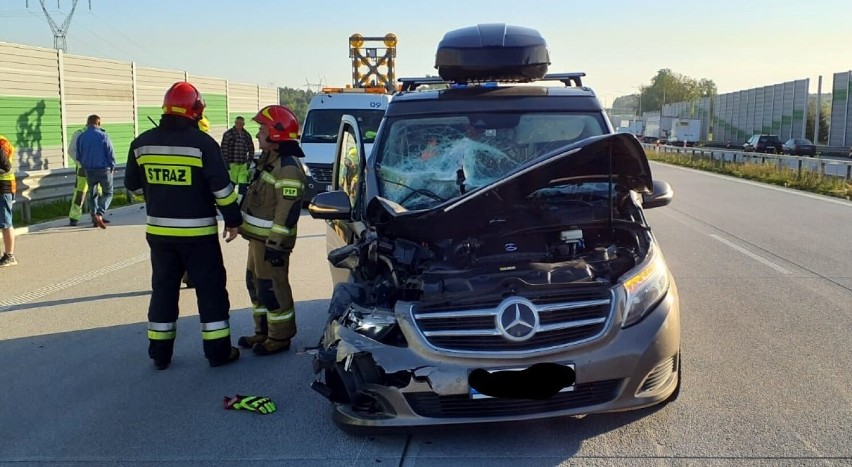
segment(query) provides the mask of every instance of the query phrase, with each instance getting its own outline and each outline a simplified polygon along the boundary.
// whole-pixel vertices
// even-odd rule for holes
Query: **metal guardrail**
[[[800,176],[804,171],[815,172],[821,176],[844,178],[848,181],[852,181],[852,161],[814,157],[795,156],[749,152],[738,151],[729,149],[682,147],[642,143],[643,147],[647,150],[654,150],[662,153],[679,154],[735,163],[741,163],[766,164],[766,160],[773,161],[779,168],[786,167],[795,170]]]
[[[778,168],[786,166],[796,170],[800,176],[804,170],[816,172],[822,176],[841,177],[848,181],[852,180],[852,161],[759,153],[738,151],[726,149],[682,147],[641,143],[646,150],[654,150],[664,153],[681,154],[735,163],[758,163],[765,164],[767,160],[774,160]],[[47,201],[66,199],[70,200],[76,184],[76,168],[22,172],[17,173],[18,192],[16,196],[17,204],[21,206],[23,220],[28,223],[31,219],[31,205]],[[115,167],[113,180],[116,191],[123,189],[125,165]],[[126,192],[128,201],[134,198],[130,192]]]
[[[18,189],[16,196],[16,204],[20,206],[22,218],[26,223],[31,220],[31,205],[42,202],[66,199],[70,202],[76,183],[76,169],[67,168],[63,169],[20,172],[16,174]],[[116,166],[113,178],[114,191],[124,190],[124,174],[125,166]],[[132,201],[131,193],[127,192],[128,200]]]

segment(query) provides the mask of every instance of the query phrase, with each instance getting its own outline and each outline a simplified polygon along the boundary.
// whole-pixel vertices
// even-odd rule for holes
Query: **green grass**
[[[784,167],[780,168],[770,159],[765,164],[739,163],[725,162],[684,154],[662,153],[654,151],[646,151],[647,156],[651,160],[712,172],[800,190],[830,196],[847,199],[852,199],[852,183],[841,178],[824,176],[808,171],[803,171],[800,177],[795,169]]]
[[[31,219],[26,223],[22,218],[22,211],[23,205],[19,202],[15,203],[13,214],[13,224],[16,228],[45,222],[60,219],[67,219],[70,207],[70,194],[69,197],[61,200],[48,201],[32,204],[30,207]],[[110,208],[125,206],[130,204],[124,190],[115,192],[111,203]],[[133,204],[141,203],[144,201],[142,197],[133,195]],[[85,212],[80,222],[87,220],[88,214]]]

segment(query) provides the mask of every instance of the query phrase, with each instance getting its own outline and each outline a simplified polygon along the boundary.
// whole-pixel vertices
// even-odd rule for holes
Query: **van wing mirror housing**
[[[328,192],[318,193],[312,200],[308,209],[311,216],[316,219],[333,220],[346,220],[351,218],[352,210],[349,196],[343,191],[338,190]]]
[[[642,194],[642,204],[644,209],[660,207],[670,204],[673,199],[674,193],[671,187],[667,182],[659,180],[653,180],[653,192],[650,194]]]

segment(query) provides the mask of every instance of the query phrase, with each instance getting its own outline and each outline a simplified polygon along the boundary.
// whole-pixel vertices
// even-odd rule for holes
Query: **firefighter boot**
[[[251,336],[241,336],[238,341],[238,345],[243,348],[249,349],[253,348],[254,345],[259,344],[267,340],[267,335],[263,334],[255,334]]]
[[[167,340],[150,340],[148,352],[150,358],[153,360],[154,366],[157,370],[164,370],[168,368],[171,362],[173,351],[174,341],[172,338]]]
[[[264,342],[255,344],[252,349],[255,354],[263,356],[283,352],[289,350],[291,341],[288,339],[282,340],[270,338],[267,338]]]
[[[238,360],[240,355],[239,349],[235,347],[231,347],[230,352],[228,356],[222,359],[208,359],[210,367],[217,367],[226,365],[234,362]]]
[[[289,350],[292,337],[296,335],[295,314],[293,309],[283,312],[268,312],[268,324],[269,336],[264,342],[256,344],[252,347],[254,353],[260,355],[269,355]]]
[[[248,349],[252,349],[257,344],[263,343],[267,340],[268,330],[266,312],[257,308],[255,308],[253,312],[253,318],[255,326],[255,334],[251,336],[243,336],[238,339],[238,346]]]

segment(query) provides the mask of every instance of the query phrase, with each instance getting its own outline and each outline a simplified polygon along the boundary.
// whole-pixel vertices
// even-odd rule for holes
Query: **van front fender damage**
[[[404,392],[419,392],[456,393],[466,391],[466,379],[440,371],[430,362],[402,348],[386,345],[362,335],[336,322],[331,322],[325,336],[331,344],[318,352],[314,360],[315,373],[323,373],[323,380],[315,380],[311,387],[333,402],[351,405],[353,410],[372,417],[393,417],[395,413],[392,408],[376,390],[385,387],[392,387]]]

